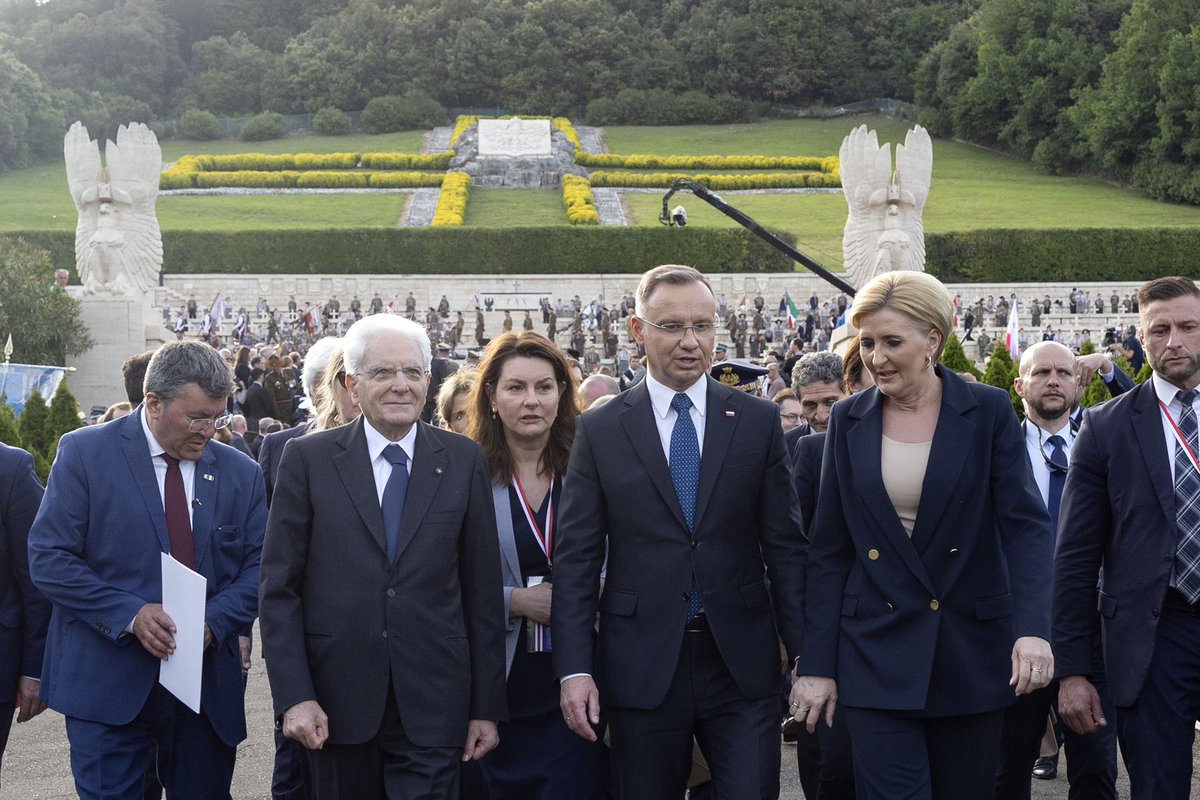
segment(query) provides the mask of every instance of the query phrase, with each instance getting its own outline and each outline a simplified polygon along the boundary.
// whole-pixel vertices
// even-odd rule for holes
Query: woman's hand
[[[824,711],[826,726],[832,726],[837,700],[837,682],[832,678],[812,676],[799,676],[793,683],[790,695],[790,714],[799,721],[804,721],[809,734],[815,732],[816,726]]]
[[[546,582],[527,588],[514,588],[510,597],[510,616],[522,617],[543,625],[549,625],[551,621],[551,609],[552,583]]]
[[[1054,660],[1050,644],[1040,637],[1019,637],[1013,646],[1012,655],[1012,674],[1009,686],[1016,686],[1015,695],[1028,694],[1049,684],[1054,675]]]

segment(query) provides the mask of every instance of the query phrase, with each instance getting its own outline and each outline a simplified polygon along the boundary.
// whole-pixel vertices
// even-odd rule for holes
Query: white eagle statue
[[[162,239],[155,211],[162,160],[161,148],[154,133],[145,124],[135,123],[118,128],[116,143],[107,140],[103,166],[98,141],[90,139],[87,128],[77,121],[68,131],[64,140],[64,153],[69,187],[78,212],[75,250],[77,270],[85,293],[116,294],[139,294],[156,286],[163,261]]]
[[[843,238],[844,266],[850,282],[858,288],[877,275],[892,270],[923,270],[925,259],[922,213],[930,189],[932,166],[932,144],[928,132],[919,125],[908,131],[904,145],[896,145],[896,166],[893,172],[890,144],[879,145],[875,131],[862,125],[852,131],[843,141],[840,151],[840,175],[849,210]]]

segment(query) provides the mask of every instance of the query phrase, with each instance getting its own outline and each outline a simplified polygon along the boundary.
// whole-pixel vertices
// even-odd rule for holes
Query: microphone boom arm
[[[675,181],[663,199],[663,209],[659,219],[663,224],[671,225],[669,203],[673,195],[681,190],[687,190],[745,228],[826,281],[852,297],[857,292],[851,284],[770,232],[749,216],[725,202],[718,196],[702,185],[693,181],[680,179]]]

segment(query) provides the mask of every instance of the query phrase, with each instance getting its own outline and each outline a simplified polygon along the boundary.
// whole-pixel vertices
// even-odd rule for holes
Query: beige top
[[[906,443],[882,436],[881,472],[885,489],[902,524],[911,538],[914,527],[932,442]]]

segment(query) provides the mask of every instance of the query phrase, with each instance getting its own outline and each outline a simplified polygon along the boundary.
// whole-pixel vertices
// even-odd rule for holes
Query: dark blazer
[[[1102,627],[1107,677],[1116,706],[1130,706],[1140,693],[1153,652],[1159,615],[1172,573],[1177,536],[1174,492],[1161,415],[1152,381],[1146,381],[1132,391],[1087,411],[1072,448],[1071,463],[1062,497],[1058,542],[1054,560],[1053,639],[1057,676],[1092,675],[1092,635]],[[1103,565],[1103,590],[1098,592],[1096,577]]]
[[[275,484],[283,452],[287,442],[307,432],[309,427],[305,424],[296,426],[272,433],[262,437],[258,447],[257,460],[261,468],[265,482],[267,503],[269,507],[273,498]]]
[[[42,679],[42,695],[51,707],[65,715],[116,726],[128,724],[139,713],[158,678],[160,662],[124,630],[144,604],[162,602],[160,552],[170,552],[166,517],[138,407],[132,414],[107,424],[75,430],[61,438],[44,499],[29,536],[30,570],[35,583],[53,605]],[[227,745],[236,745],[246,734],[238,635],[256,618],[258,573],[266,512],[261,474],[251,459],[227,446],[211,440],[196,463],[192,523],[197,571],[207,578],[206,620],[217,643],[204,653],[201,706],[218,737]]]
[[[248,443],[247,443],[243,435],[233,434],[229,445],[235,449],[253,459],[254,457]]]
[[[249,430],[257,432],[260,418],[269,417],[275,418],[276,408],[274,400],[262,384],[257,382],[252,382],[247,388],[246,398],[241,404],[241,412],[246,417]]]
[[[813,432],[811,426],[806,422],[802,422],[801,424],[784,433],[785,442],[790,459],[794,459],[799,445],[800,440],[806,437]]]
[[[51,612],[50,605],[35,587],[30,577],[28,558],[28,535],[44,491],[35,474],[32,455],[22,450],[0,443],[0,702],[11,702],[15,696],[19,677],[40,678],[46,635]]]
[[[558,675],[594,673],[603,704],[648,710],[661,704],[679,659],[693,571],[701,589],[705,614],[724,661],[743,696],[760,699],[779,691],[781,677],[777,628],[792,658],[799,652],[802,625],[803,537],[777,405],[737,392],[707,377],[707,412],[693,535],[688,531],[659,437],[646,383],[640,382],[610,403],[579,418],[560,509],[552,615],[555,671]],[[605,592],[597,599],[597,581],[608,552]],[[598,644],[594,630],[597,608],[600,614]]]
[[[815,514],[820,484],[820,473],[824,447],[827,433],[810,433],[797,439],[792,459],[792,475],[800,506],[803,525],[811,540],[812,524]]]
[[[379,731],[390,681],[393,685],[406,736],[420,747],[462,747],[469,719],[506,719],[504,596],[501,588],[499,547],[489,474],[482,448],[466,438],[419,423],[395,566],[387,562],[383,521],[361,417],[351,424],[294,439],[284,451],[270,513],[261,582],[261,634],[276,716],[301,701],[316,700],[329,717],[329,741],[334,744],[363,744]]]
[[[800,673],[837,678],[840,701],[849,706],[944,715],[970,714],[1001,708],[1012,702],[1011,649],[1017,636],[1049,637],[1049,593],[1052,540],[1048,514],[1037,490],[1008,393],[993,387],[967,382],[940,366],[935,371],[943,382],[943,397],[911,541],[887,496],[881,473],[882,397],[875,386],[834,406],[827,435],[809,558],[806,645],[799,664]]]

